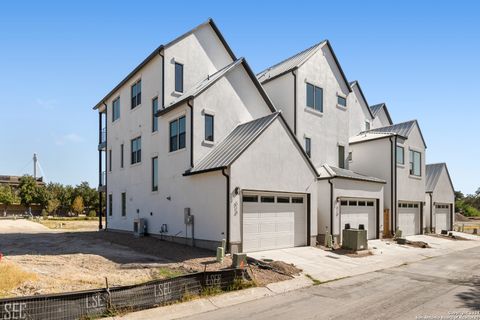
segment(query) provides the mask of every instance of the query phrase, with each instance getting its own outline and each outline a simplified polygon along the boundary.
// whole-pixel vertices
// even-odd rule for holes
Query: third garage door
[[[298,246],[303,246],[307,244],[306,195],[299,195],[272,193],[244,193],[243,198],[243,252],[247,252],[276,249]]]
[[[359,228],[359,224],[363,224],[367,232],[368,239],[376,239],[376,216],[375,199],[362,199],[358,200],[348,199],[342,199],[340,203],[341,203],[340,211],[341,213],[340,218],[340,222],[341,230],[345,229],[345,224],[349,223],[351,228]]]
[[[435,207],[435,229],[436,233],[440,233],[442,229],[443,230],[449,230],[449,218],[450,212],[449,205],[447,204],[436,204]]]
[[[402,235],[405,236],[419,234],[420,232],[420,208],[418,203],[404,203],[400,202],[398,206],[398,228],[402,231]]]

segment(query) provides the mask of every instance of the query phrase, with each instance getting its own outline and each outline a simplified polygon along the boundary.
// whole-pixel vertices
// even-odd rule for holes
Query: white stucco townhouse
[[[426,191],[425,208],[424,225],[430,228],[430,231],[439,233],[443,230],[452,230],[455,219],[455,193],[454,188],[446,163],[426,164]]]
[[[315,244],[317,233],[317,172],[287,124],[282,113],[277,111],[243,58],[237,59],[211,19],[167,44],[160,46],[154,51],[94,107],[99,113],[99,163],[100,189],[107,197],[106,230],[132,232],[135,219],[145,220],[148,234],[201,247],[215,249],[225,238],[230,252],[244,252]]]
[[[318,184],[318,225],[319,241],[326,234],[332,233],[336,242],[341,242],[341,231],[348,222],[353,229],[362,225],[367,229],[369,239],[378,238],[383,217],[380,213],[383,208],[383,191],[385,180],[348,170],[350,125],[359,127],[355,130],[365,130],[365,121],[362,114],[361,124],[351,121],[351,116],[358,120],[355,115],[351,115],[351,99],[360,99],[362,94],[358,84],[352,86],[347,80],[329,42],[323,41],[259,73],[257,77],[278,109],[282,111],[288,124],[305,150],[319,173]],[[353,112],[368,114],[370,123],[374,120],[365,101],[361,101],[359,105],[365,108]],[[353,91],[357,96],[351,97]]]

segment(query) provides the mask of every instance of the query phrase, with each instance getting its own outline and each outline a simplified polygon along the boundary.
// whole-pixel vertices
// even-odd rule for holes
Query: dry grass
[[[45,226],[50,229],[54,229],[68,231],[78,230],[81,231],[94,231],[98,230],[98,220],[87,220],[83,219],[83,220],[74,219],[70,220],[66,219],[49,219],[45,220],[37,220],[37,222]]]
[[[4,260],[0,261],[0,297],[7,297],[11,295],[11,291],[19,286],[23,283],[27,281],[35,281],[37,278],[36,274],[24,271],[23,269],[12,263]]]

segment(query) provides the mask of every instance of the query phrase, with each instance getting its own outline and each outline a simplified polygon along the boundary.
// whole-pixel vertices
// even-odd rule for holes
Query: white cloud
[[[80,143],[84,142],[84,138],[79,135],[75,133],[70,133],[59,137],[55,137],[55,144],[61,146],[65,145],[66,144],[72,144]]]

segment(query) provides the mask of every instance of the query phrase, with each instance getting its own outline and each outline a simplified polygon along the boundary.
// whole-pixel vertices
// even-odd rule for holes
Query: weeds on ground
[[[240,278],[236,278],[233,282],[227,289],[227,291],[233,291],[245,289],[258,286],[254,280],[250,281]]]
[[[309,274],[306,274],[305,276],[310,279],[313,283],[314,286],[322,284],[323,283],[319,280],[315,278]]]
[[[172,278],[183,275],[185,273],[180,270],[176,269],[172,269],[165,267],[160,267],[154,271],[154,276],[153,274],[154,279],[167,279]]]
[[[36,274],[24,271],[24,270],[12,263],[8,262],[4,260],[0,262],[0,297],[6,297],[10,291],[16,288],[26,281],[35,281],[37,278]]]

